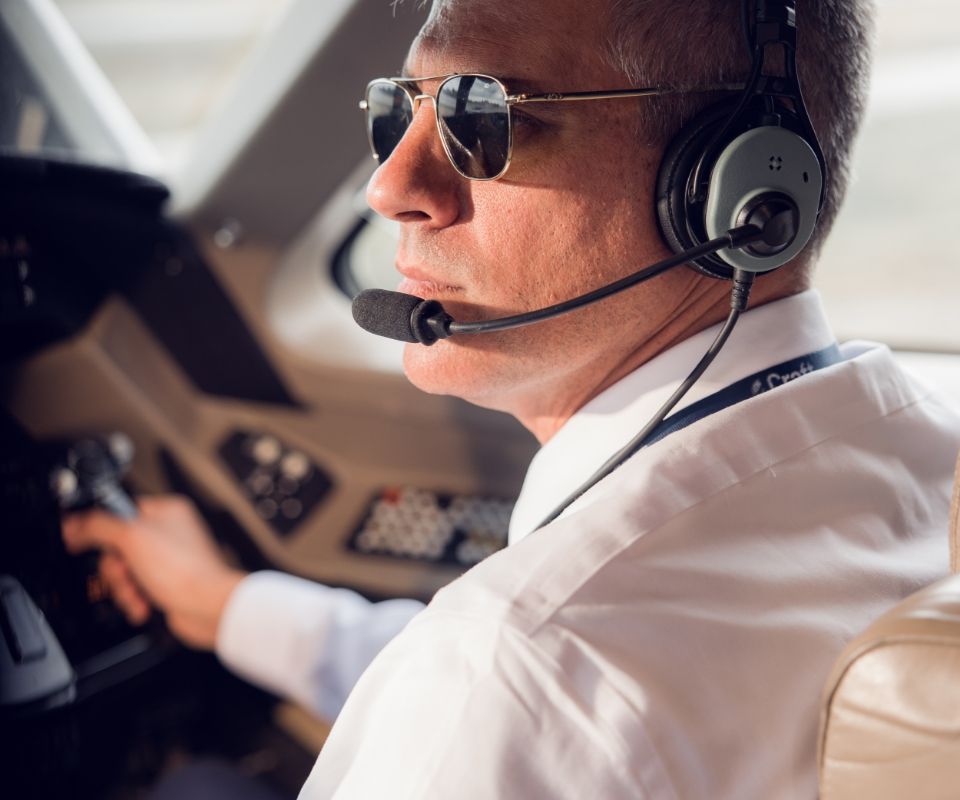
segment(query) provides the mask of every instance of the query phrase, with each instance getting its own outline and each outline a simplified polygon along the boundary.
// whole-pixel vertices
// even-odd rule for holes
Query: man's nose
[[[376,170],[367,187],[367,199],[371,208],[384,217],[401,222],[415,222],[424,223],[433,228],[443,228],[453,223],[461,214],[461,196],[465,180],[458,175],[446,155],[441,143],[431,102],[418,102],[412,123],[388,159]]]

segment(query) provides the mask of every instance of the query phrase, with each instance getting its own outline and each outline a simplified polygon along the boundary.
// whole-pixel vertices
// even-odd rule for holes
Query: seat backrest
[[[848,645],[835,664],[823,694],[818,756],[821,800],[886,800],[894,798],[921,800],[960,797],[960,575],[955,574],[907,598],[870,626],[864,633]],[[952,573],[960,572],[960,463],[958,459],[950,519],[950,563]]]

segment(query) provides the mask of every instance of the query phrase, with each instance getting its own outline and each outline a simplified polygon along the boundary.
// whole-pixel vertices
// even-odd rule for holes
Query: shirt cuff
[[[315,663],[324,652],[331,615],[331,599],[321,585],[280,572],[262,571],[250,574],[237,585],[227,601],[217,632],[215,652],[225,666],[248,681],[313,708],[316,700],[309,676]]]
[[[280,572],[264,571],[250,574],[239,583],[228,599],[218,628],[215,652],[225,666],[248,681],[297,702],[330,719],[336,716],[356,681],[383,646],[398,633],[424,605],[414,600],[392,600],[373,604],[352,590],[332,588]]]

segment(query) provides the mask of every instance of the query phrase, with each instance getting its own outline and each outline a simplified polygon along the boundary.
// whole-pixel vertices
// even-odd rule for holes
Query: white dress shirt
[[[946,521],[952,468],[960,443],[960,415],[901,371],[885,348],[855,343],[841,348],[845,360],[711,415],[642,450],[545,528],[529,535],[539,520],[641,427],[705,351],[717,330],[697,334],[644,365],[586,405],[543,447],[532,463],[511,523],[511,544],[435,595],[426,611],[408,600],[372,605],[354,595],[267,573],[246,578],[228,604],[217,647],[224,661],[242,674],[314,705],[333,709],[379,646],[385,646],[356,683],[302,792],[303,798],[638,798],[811,798],[816,795],[815,740],[819,691],[842,645],[894,602],[947,573]],[[828,346],[833,340],[815,292],[808,292],[746,312],[727,346],[687,398],[684,406],[766,367]],[[345,649],[349,665],[341,669],[336,648]]]

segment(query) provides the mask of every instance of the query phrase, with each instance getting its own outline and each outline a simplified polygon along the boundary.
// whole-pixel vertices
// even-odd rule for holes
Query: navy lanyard
[[[748,376],[694,403],[666,418],[643,438],[630,453],[617,463],[617,467],[635,454],[637,450],[644,448],[668,435],[712,414],[782,385],[817,370],[835,364],[843,359],[835,342],[828,347],[772,366]],[[539,530],[557,518],[600,480],[596,474],[575,493],[567,498],[542,521],[535,530]],[[604,472],[606,464],[598,472]]]
[[[748,376],[698,401],[668,417],[648,436],[643,446],[647,446],[699,420],[742,401],[771,390],[802,376],[839,362],[843,359],[835,342],[828,347],[775,365]]]

